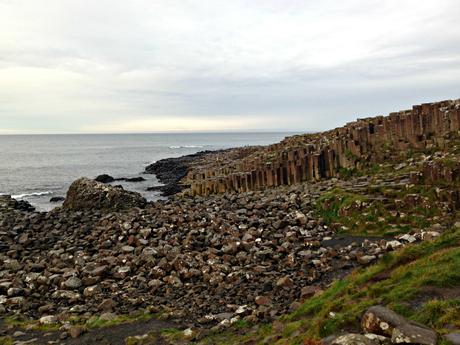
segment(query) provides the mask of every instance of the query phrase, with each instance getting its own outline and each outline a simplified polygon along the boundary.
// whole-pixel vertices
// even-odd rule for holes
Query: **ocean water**
[[[116,181],[126,189],[139,192],[149,200],[160,199],[158,192],[146,192],[147,187],[160,184],[154,175],[142,174],[146,166],[160,159],[185,155],[204,150],[210,150],[251,145],[265,145],[277,142],[292,133],[169,133],[167,134],[110,134],[60,135],[0,135],[0,194],[8,194],[19,200],[27,200],[39,210],[49,210],[58,205],[49,202],[50,198],[57,196],[64,196],[71,182],[82,176],[93,178],[101,174],[106,173],[116,178],[143,176],[147,181],[135,183]]]

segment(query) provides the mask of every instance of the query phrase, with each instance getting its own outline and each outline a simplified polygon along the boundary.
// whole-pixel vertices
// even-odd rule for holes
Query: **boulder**
[[[35,209],[31,204],[24,200],[17,200],[13,198],[9,195],[0,195],[0,208],[4,207],[8,207],[14,209],[22,211],[31,212],[35,210]]]
[[[124,181],[129,182],[141,182],[146,181],[146,179],[140,176],[139,177],[127,178],[123,178]]]
[[[60,202],[65,200],[65,197],[59,196],[54,197],[50,198],[50,202],[53,203],[55,203]]]
[[[428,345],[436,345],[437,336],[436,332],[425,326],[406,319],[400,315],[385,307],[381,306],[373,306],[367,310],[362,319],[361,323],[363,330],[369,333],[373,333],[385,336],[390,336],[393,343],[406,343]]]
[[[147,204],[146,199],[142,197],[139,193],[132,192],[124,190],[121,186],[110,186],[84,177],[78,179],[71,184],[67,193],[67,196],[62,207],[65,209],[77,211],[88,210],[117,210],[138,207],[143,208]]]
[[[107,183],[114,182],[115,180],[113,177],[107,174],[100,174],[102,175],[98,175],[95,179],[95,181],[103,183]]]

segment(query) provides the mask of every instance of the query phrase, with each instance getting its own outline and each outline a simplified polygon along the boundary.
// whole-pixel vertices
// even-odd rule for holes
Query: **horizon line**
[[[198,130],[194,131],[194,130],[185,131],[179,130],[181,131],[158,131],[148,132],[150,131],[142,132],[65,132],[61,133],[53,132],[34,132],[24,133],[26,132],[8,133],[9,132],[4,133],[0,132],[0,136],[32,135],[134,135],[157,134],[221,134],[244,133],[311,133],[317,131],[280,130]]]

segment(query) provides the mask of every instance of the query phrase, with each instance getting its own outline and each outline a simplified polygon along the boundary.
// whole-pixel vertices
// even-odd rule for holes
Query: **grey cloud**
[[[327,129],[355,118],[407,107],[417,103],[439,99],[460,97],[460,48],[458,44],[460,4],[456,0],[437,1],[393,0],[377,1],[351,0],[339,3],[335,1],[215,1],[136,1],[42,0],[37,2],[0,0],[0,130],[61,131],[81,131],[111,123],[134,128],[128,123],[154,123],[157,118],[167,128],[167,119],[193,123],[194,119],[234,119],[235,125],[252,116],[254,129]],[[138,128],[147,132],[152,128]]]

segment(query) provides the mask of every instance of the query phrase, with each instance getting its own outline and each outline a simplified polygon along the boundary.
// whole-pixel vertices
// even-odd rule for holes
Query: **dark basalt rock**
[[[129,178],[123,177],[119,178],[115,178],[107,174],[103,174],[98,176],[95,178],[95,181],[100,182],[106,184],[106,183],[110,183],[116,181],[135,182],[141,182],[146,181],[145,178],[141,177],[141,176]]]
[[[59,196],[54,197],[50,198],[50,202],[53,203],[55,203],[60,202],[65,200],[65,197]]]
[[[183,188],[180,185],[176,184],[167,184],[169,185],[157,186],[149,187],[148,186],[147,191],[158,191],[160,192],[162,196],[171,196],[173,195],[181,192]]]
[[[13,198],[9,195],[0,195],[0,206],[4,205],[6,207],[12,208],[17,210],[30,212],[35,211],[35,207],[34,207],[28,202],[24,200],[17,200]]]
[[[136,207],[145,207],[146,203],[146,199],[142,197],[139,193],[132,192],[124,190],[122,186],[111,186],[86,178],[80,178],[72,183],[68,190],[66,198],[63,205],[63,209],[74,210],[92,210],[96,209],[101,210],[115,210],[126,209]]]
[[[159,181],[166,186],[155,187],[151,187],[147,190],[160,190],[163,196],[169,196],[180,192],[189,186],[181,184],[181,180],[186,176],[192,163],[208,154],[225,151],[226,150],[215,151],[205,150],[207,151],[202,151],[192,154],[175,158],[169,158],[160,160],[146,167],[145,172],[149,174],[155,174]]]
[[[115,179],[111,176],[107,174],[101,174],[95,178],[95,181],[103,183],[109,183],[115,181]]]
[[[118,180],[122,180],[128,182],[141,182],[146,181],[144,177],[139,176],[139,177],[130,178],[126,178],[116,179]]]

